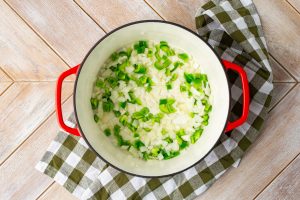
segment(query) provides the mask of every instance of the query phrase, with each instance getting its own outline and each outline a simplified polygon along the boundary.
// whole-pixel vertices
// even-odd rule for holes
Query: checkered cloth
[[[243,66],[250,82],[250,93],[251,99],[249,116],[246,123],[227,134],[222,135],[219,142],[211,152],[199,163],[193,167],[177,175],[164,178],[142,178],[125,174],[109,166],[92,152],[81,137],[75,137],[63,132],[59,132],[36,168],[51,177],[78,198],[83,199],[166,199],[193,199],[202,193],[232,166],[237,165],[247,149],[255,140],[267,115],[267,108],[270,104],[271,98],[270,94],[273,88],[271,70],[268,60],[268,53],[259,17],[251,0],[225,0],[219,1],[215,0],[209,2],[199,9],[196,16],[196,25],[199,33],[217,52],[222,58]],[[231,71],[228,71],[232,94],[231,121],[241,115],[242,105],[242,94],[240,81],[238,75]],[[69,120],[69,125],[75,126],[74,115]]]

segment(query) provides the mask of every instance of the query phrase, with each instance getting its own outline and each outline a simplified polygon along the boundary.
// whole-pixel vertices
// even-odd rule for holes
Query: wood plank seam
[[[294,82],[299,82],[297,80],[293,75],[293,74],[288,71],[284,66],[285,65],[283,65],[270,53],[269,52],[270,57],[272,57],[280,66],[284,71],[285,69],[285,73],[286,72],[293,78]]]
[[[270,184],[272,184],[279,175],[282,174],[287,167],[300,155],[300,151],[283,169],[268,183],[263,187],[265,188],[262,188],[260,192],[253,198],[256,199],[257,199],[258,196],[265,191]],[[280,100],[267,112],[270,113],[284,98],[285,100],[285,98],[298,84],[299,83],[295,83],[295,84]]]
[[[279,99],[277,103],[273,105],[273,107],[267,112],[270,113],[284,98],[285,100],[285,98],[298,84],[299,83],[295,83],[292,87],[292,89],[291,87],[288,91],[283,97]]]
[[[287,0],[284,1],[288,4],[289,4],[289,6],[293,8],[294,11],[300,15],[300,11],[296,10],[298,9],[296,8]]]
[[[145,3],[158,15],[161,19],[165,21],[164,17],[157,11],[152,7],[150,3],[147,2],[147,0],[144,0]]]
[[[11,79],[7,81],[8,80],[2,81],[0,82],[4,83],[10,83],[4,90],[0,92],[0,97],[2,95],[13,85],[14,81],[12,77],[1,67],[0,66],[0,71],[2,71],[8,79]]]
[[[12,84],[11,82],[9,86],[7,86],[7,88],[0,93],[0,97],[1,96],[15,83],[13,81]]]
[[[103,32],[107,33],[107,31],[93,18],[86,10],[85,12],[85,8],[84,10],[80,5],[81,4],[79,4],[74,0],[73,1],[86,15],[100,28]]]
[[[26,138],[16,147],[15,148],[0,164],[0,168],[16,151],[30,138],[43,124],[56,112],[55,108],[54,111],[50,112],[50,113],[45,119],[45,120],[40,123]],[[66,99],[62,101],[62,105],[70,98],[71,98],[73,94],[69,95]]]
[[[6,0],[3,0],[3,1],[17,16],[32,30],[38,37],[39,38],[45,43],[45,45],[49,47],[54,53],[56,55],[70,68],[71,68],[71,67],[53,47],[52,49],[52,46],[41,36],[43,35],[41,35],[36,31],[34,29],[19,13],[14,9],[13,8]]]
[[[300,152],[284,167],[272,180],[273,181],[271,181],[267,184],[266,185],[254,198],[254,199],[258,199],[257,198],[261,193],[265,191],[270,184],[272,184],[272,182],[274,182],[276,178],[282,174],[290,165],[300,154]]]
[[[45,188],[45,190],[35,199],[37,200],[41,198],[52,186],[53,188],[53,186],[55,182],[56,181],[52,181],[50,185],[49,183],[49,186]]]
[[[14,80],[11,75],[8,74],[8,72],[6,72],[1,66],[0,69],[13,83]]]

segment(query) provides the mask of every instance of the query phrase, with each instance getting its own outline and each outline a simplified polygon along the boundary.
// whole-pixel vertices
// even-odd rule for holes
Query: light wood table
[[[34,169],[35,165],[41,157],[58,130],[54,107],[54,95],[55,81],[60,73],[82,61],[83,57],[93,44],[107,32],[123,24],[133,21],[145,19],[161,19],[176,22],[195,30],[194,17],[197,8],[204,4],[202,0],[76,0],[25,0],[0,0],[0,162],[0,199],[76,199],[52,180]],[[232,169],[227,173],[197,200],[212,199],[300,199],[300,87],[298,83],[300,78],[300,0],[254,0],[261,16],[271,56],[275,84],[274,97],[269,117],[259,138],[247,153],[237,169]],[[72,112],[72,102],[73,76],[64,85],[63,96],[64,108],[66,116]]]

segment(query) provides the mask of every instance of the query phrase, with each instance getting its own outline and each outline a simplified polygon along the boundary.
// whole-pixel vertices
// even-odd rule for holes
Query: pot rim
[[[138,20],[140,21],[136,21],[125,24],[116,28],[112,30],[106,34],[95,43],[88,52],[84,58],[76,74],[76,77],[74,87],[73,102],[75,117],[77,124],[77,126],[79,130],[82,137],[83,137],[90,149],[95,152],[98,157],[114,168],[124,173],[134,176],[145,178],[162,178],[172,176],[178,174],[191,168],[202,161],[214,148],[219,140],[221,136],[221,135],[225,133],[226,126],[229,121],[229,117],[231,101],[231,92],[229,87],[229,83],[228,76],[226,72],[226,69],[220,57],[207,41],[206,41],[193,31],[188,28],[176,23],[167,21],[159,20]],[[84,133],[81,128],[77,114],[76,105],[76,91],[78,80],[82,67],[87,59],[91,53],[95,48],[100,43],[107,37],[113,33],[121,29],[132,25],[144,23],[148,23],[150,22],[161,23],[176,26],[185,30],[191,33],[197,37],[205,43],[212,51],[215,54],[219,61],[222,67],[227,81],[227,85],[229,93],[229,104],[227,113],[226,122],[222,131],[222,132],[211,149],[200,159],[193,164],[179,171],[164,175],[156,176],[149,176],[136,174],[129,172],[126,171],[112,164],[102,157],[93,147],[89,142],[85,136]]]

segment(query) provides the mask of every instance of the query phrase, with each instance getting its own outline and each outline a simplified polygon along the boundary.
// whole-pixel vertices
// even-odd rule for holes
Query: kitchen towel
[[[227,134],[222,135],[219,142],[205,158],[196,165],[181,173],[173,176],[162,178],[140,178],[123,173],[109,166],[103,161],[88,147],[83,138],[73,136],[61,131],[54,140],[41,160],[35,168],[51,177],[74,195],[80,199],[114,199],[118,200],[125,199],[193,199],[205,191],[223,174],[232,166],[237,166],[245,152],[256,139],[267,115],[267,110],[271,100],[272,82],[272,74],[268,58],[268,52],[259,16],[252,0],[211,0],[199,9],[196,15],[196,25],[199,35],[207,41],[216,51],[221,58],[236,63],[244,68],[248,76],[251,100],[249,116],[246,123]],[[231,71],[227,71],[230,83],[232,100],[230,119],[233,120],[240,116],[242,109],[242,93],[240,81],[238,75]],[[69,119],[69,125],[75,126],[74,113]]]

